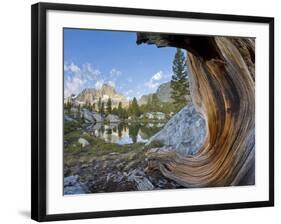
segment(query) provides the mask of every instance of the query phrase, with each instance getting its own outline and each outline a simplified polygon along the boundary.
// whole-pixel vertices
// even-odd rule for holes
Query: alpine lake
[[[142,123],[144,122],[122,122],[118,123],[109,123],[111,124],[97,123],[90,127],[89,132],[93,137],[101,139],[108,143],[114,143],[120,145],[132,144],[137,143],[147,143],[150,137],[157,133],[165,124],[164,122]]]

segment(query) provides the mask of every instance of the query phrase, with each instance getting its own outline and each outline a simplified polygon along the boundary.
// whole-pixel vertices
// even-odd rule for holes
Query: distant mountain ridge
[[[161,102],[172,102],[171,93],[171,84],[170,82],[166,82],[166,83],[161,84],[157,89],[155,93],[160,101]],[[140,105],[146,104],[148,101],[148,100],[152,98],[153,93],[145,95],[143,95],[138,102],[139,102]]]
[[[121,93],[117,92],[115,88],[112,86],[104,83],[100,89],[92,88],[86,88],[81,91],[78,95],[74,95],[67,97],[64,99],[64,103],[71,102],[74,104],[78,105],[93,104],[97,104],[99,99],[100,98],[102,102],[106,103],[110,97],[113,107],[117,107],[120,101],[124,107],[128,106],[129,102],[127,98]],[[172,102],[171,93],[171,87],[170,82],[166,82],[166,83],[161,84],[157,89],[155,93],[160,101],[161,102]],[[153,93],[145,95],[143,95],[138,101],[139,105],[142,105],[147,103],[150,98],[151,100]]]
[[[73,102],[73,103],[81,105],[90,104],[97,104],[100,98],[102,102],[107,102],[109,98],[111,99],[113,107],[117,107],[120,101],[124,106],[128,105],[128,101],[126,97],[122,94],[117,92],[113,86],[104,83],[100,89],[92,88],[87,88],[81,91],[77,96],[64,98],[65,103],[69,101]]]

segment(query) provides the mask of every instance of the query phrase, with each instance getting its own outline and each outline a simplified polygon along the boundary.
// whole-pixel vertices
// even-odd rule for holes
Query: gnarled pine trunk
[[[168,34],[138,33],[137,40],[138,44],[142,43],[155,44],[159,47],[166,46],[171,46],[186,49],[188,52],[189,75],[193,102],[198,110],[204,115],[207,125],[207,136],[204,144],[196,155],[184,157],[177,155],[166,157],[160,157],[160,170],[166,177],[170,178],[187,187],[199,187],[222,186],[249,184],[254,184],[255,150],[255,46],[254,38],[225,37],[199,36],[178,35]]]

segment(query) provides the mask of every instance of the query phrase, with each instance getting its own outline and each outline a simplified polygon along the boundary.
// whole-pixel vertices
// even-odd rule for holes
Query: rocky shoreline
[[[137,151],[132,151],[124,153],[120,153],[110,152],[101,156],[92,157],[88,162],[81,160],[81,154],[72,155],[77,159],[77,164],[73,165],[65,163],[64,170],[64,195],[73,194],[95,193],[110,192],[137,191],[142,191],[162,189],[170,189],[183,188],[178,183],[163,176],[159,170],[149,164],[153,164],[153,159],[148,157],[145,149]]]

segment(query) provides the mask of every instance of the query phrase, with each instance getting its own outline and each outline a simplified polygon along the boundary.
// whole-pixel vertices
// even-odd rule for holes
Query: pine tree
[[[151,110],[155,112],[158,111],[159,111],[160,107],[159,109],[160,105],[160,102],[158,97],[157,94],[153,93],[155,94],[152,94],[151,100],[150,104],[151,102]]]
[[[110,98],[109,98],[107,102],[106,107],[107,114],[111,114],[112,112],[112,102]]]
[[[131,111],[132,107],[131,104],[133,103],[130,101],[129,100],[127,111],[128,116],[132,116],[132,109]]]
[[[131,104],[131,112],[133,116],[139,117],[140,115],[140,109],[136,98],[134,97]]]
[[[72,106],[70,101],[69,101],[65,104],[65,108],[68,114],[72,113],[71,112],[71,108]]]
[[[92,112],[96,111],[96,107],[95,103],[93,103],[91,108]]]
[[[99,98],[98,101],[98,108],[97,108],[99,113],[101,113],[101,109],[102,105],[101,98]]]
[[[90,102],[87,100],[85,106],[83,107],[89,110],[90,110]]]
[[[84,113],[82,113],[81,118],[81,122],[84,123],[85,123],[85,120]]]
[[[174,59],[173,64],[172,70],[173,68],[173,73],[171,83],[171,98],[172,98],[176,108],[176,110],[180,110],[183,106],[187,104],[187,101],[186,96],[190,94],[189,90],[189,86],[187,68],[186,59],[182,50],[178,48],[177,49]]]
[[[77,107],[78,114],[78,118],[80,118],[81,114],[81,107],[79,103],[78,105],[78,109]]]
[[[148,112],[152,111],[153,107],[152,109],[153,105],[152,107],[152,97],[149,97],[147,101],[147,103],[145,107],[146,112]]]
[[[115,106],[112,110],[112,114],[119,116],[118,111],[118,110]]]
[[[101,105],[100,113],[103,114],[105,113],[105,109],[104,102],[102,102]]]
[[[117,114],[120,118],[124,118],[124,112],[122,106],[122,102],[119,102],[117,110]]]

